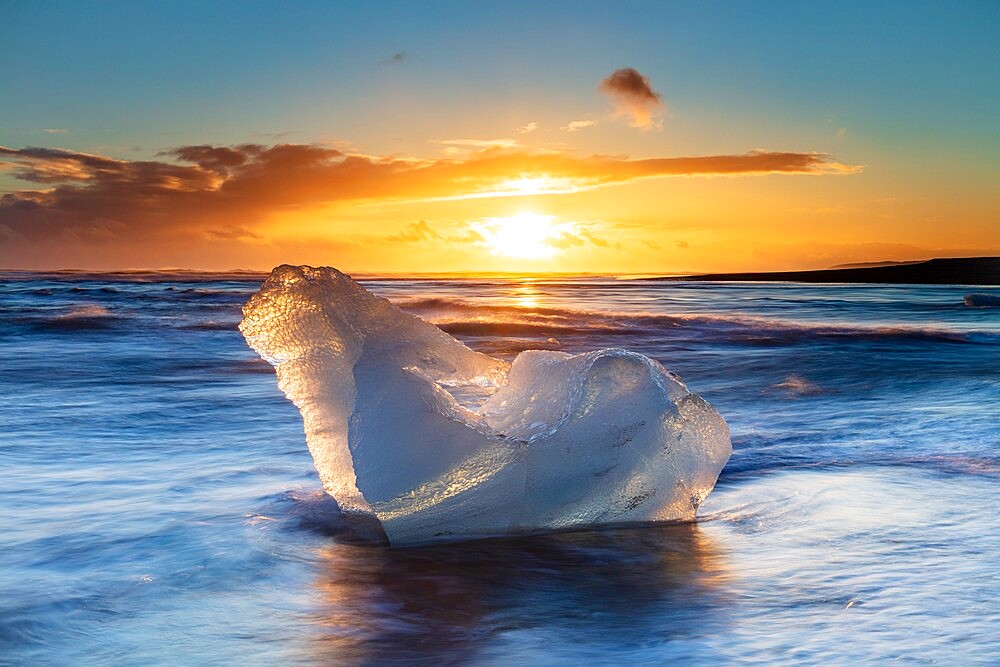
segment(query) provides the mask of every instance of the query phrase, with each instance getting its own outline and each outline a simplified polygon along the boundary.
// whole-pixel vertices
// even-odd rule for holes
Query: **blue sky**
[[[657,149],[744,150],[765,141],[831,140],[839,129],[892,143],[989,160],[997,147],[1000,71],[1000,3],[566,3],[344,3],[122,3],[0,3],[2,137],[6,145],[139,146],[146,152],[190,142],[238,142],[285,131],[298,140],[345,139],[377,152],[426,150],[428,137],[498,132],[503,119],[510,125],[601,110],[593,83],[615,66],[634,66],[655,82],[671,107],[673,132],[656,137]],[[40,136],[42,129],[68,129],[72,136]],[[638,136],[630,142],[639,150],[650,138]],[[384,64],[397,52],[406,54],[401,63]],[[605,139],[621,150],[620,137]]]

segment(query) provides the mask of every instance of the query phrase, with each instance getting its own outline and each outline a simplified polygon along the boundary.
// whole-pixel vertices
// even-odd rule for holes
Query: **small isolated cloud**
[[[842,139],[846,136],[847,132],[847,129],[842,127],[838,129],[837,133],[837,137],[838,139]]]
[[[588,229],[582,229],[580,235],[587,241],[596,246],[603,248],[612,248],[620,250],[622,247],[620,243],[616,241],[612,241],[602,237],[600,237]]]
[[[689,248],[689,243],[685,240],[677,240],[676,242],[676,246],[681,249],[685,249]]]
[[[444,145],[450,148],[454,148],[477,149],[481,150],[490,149],[510,149],[518,147],[519,143],[517,140],[509,138],[499,138],[497,139],[458,139],[432,140],[432,143]],[[456,151],[446,149],[446,152],[453,153]]]
[[[598,123],[594,120],[573,120],[566,125],[561,127],[560,130],[567,132],[575,132],[587,128],[592,127]]]
[[[426,221],[422,220],[409,224],[403,231],[397,234],[386,237],[385,241],[395,242],[412,243],[426,241],[439,241],[444,240],[442,236],[430,227]]]
[[[558,235],[549,240],[549,244],[558,249],[566,249],[585,246],[589,244],[601,248],[622,249],[621,243],[603,237],[594,232],[587,223],[566,223],[558,227]]]
[[[401,51],[393,54],[389,57],[382,61],[381,60],[381,64],[386,65],[396,65],[401,64],[408,59],[408,55],[405,51]]]
[[[48,134],[69,134],[69,130],[61,128],[45,128],[40,131]]]
[[[249,229],[242,226],[231,225],[223,228],[207,229],[204,234],[206,239],[213,241],[258,241],[263,240],[263,237]]]
[[[615,71],[603,80],[598,88],[615,103],[615,117],[628,117],[630,126],[645,129],[659,126],[663,108],[662,96],[652,89],[649,79],[633,68],[622,68]]]
[[[515,130],[520,134],[529,134],[537,130],[539,126],[538,122],[533,121]]]

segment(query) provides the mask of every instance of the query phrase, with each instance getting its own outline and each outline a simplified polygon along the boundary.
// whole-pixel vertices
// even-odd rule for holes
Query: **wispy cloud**
[[[414,223],[410,223],[402,232],[384,237],[383,241],[410,243],[428,241],[440,241],[444,239],[440,234],[430,227],[426,221],[422,220]]]
[[[645,129],[659,127],[663,106],[661,95],[652,89],[649,79],[633,68],[623,68],[615,71],[601,82],[599,89],[609,96],[615,105],[615,117],[628,117],[630,126]]]
[[[62,128],[45,128],[40,131],[48,134],[69,134],[70,130]]]
[[[560,130],[567,132],[574,132],[594,126],[598,123],[594,120],[585,119],[583,120],[576,120],[570,121],[567,125],[560,127]]]
[[[475,139],[468,138],[464,139],[455,139],[431,140],[432,143],[455,147],[459,147],[471,149],[479,149],[502,148],[508,149],[517,147],[521,144],[516,140],[511,138],[483,139]]]
[[[539,128],[539,122],[532,121],[521,127],[516,130],[518,134],[529,134],[533,132]]]

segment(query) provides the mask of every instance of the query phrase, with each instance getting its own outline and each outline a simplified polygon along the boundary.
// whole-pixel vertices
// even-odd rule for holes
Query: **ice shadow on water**
[[[516,656],[530,662],[551,654],[553,642],[579,652],[579,657],[606,655],[609,648],[630,650],[717,631],[725,623],[726,569],[724,560],[707,535],[692,523],[555,533],[398,549],[342,541],[338,536],[320,550],[320,571],[315,583],[319,608],[309,618],[316,631],[310,643],[311,658],[321,662],[376,663],[432,660],[448,663]]]

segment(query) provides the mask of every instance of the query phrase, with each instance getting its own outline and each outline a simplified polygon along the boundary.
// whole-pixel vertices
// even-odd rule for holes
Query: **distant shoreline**
[[[979,257],[975,258],[940,258],[919,262],[869,267],[839,268],[799,271],[727,273],[703,274],[649,278],[657,281],[752,282],[854,283],[911,284],[935,284],[1000,285],[1000,257]]]
[[[427,280],[432,281],[469,280],[524,281],[604,279],[626,281],[633,280],[675,282],[795,282],[810,283],[937,284],[1000,286],[1000,257],[977,257],[973,258],[939,258],[929,260],[887,263],[875,262],[813,270],[659,275],[652,273],[633,274],[595,273],[421,273],[401,274],[391,273],[347,272],[359,281],[396,281]],[[89,269],[26,270],[0,268],[0,281],[54,280],[71,282],[92,280],[130,282],[212,282],[220,280],[251,283],[263,281],[271,271],[248,269],[210,270],[170,268],[166,269],[95,270]]]

